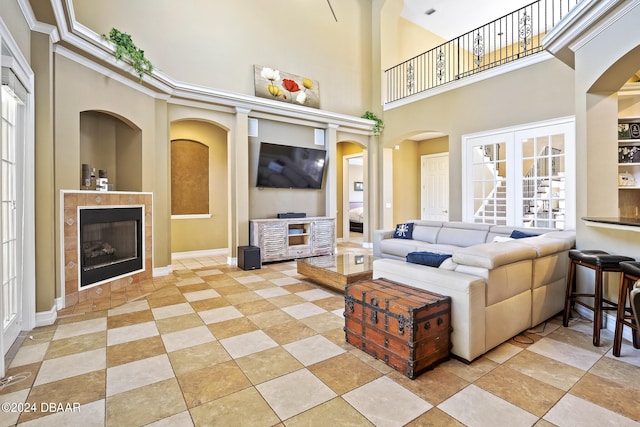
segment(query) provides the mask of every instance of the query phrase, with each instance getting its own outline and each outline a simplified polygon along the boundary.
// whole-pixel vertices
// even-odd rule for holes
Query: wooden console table
[[[335,247],[335,218],[321,217],[309,217],[307,218],[275,219],[260,219],[250,220],[250,245],[260,247],[261,262],[278,261],[324,255],[333,255]]]

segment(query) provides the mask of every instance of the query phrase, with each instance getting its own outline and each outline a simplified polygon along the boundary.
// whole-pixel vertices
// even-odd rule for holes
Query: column
[[[229,225],[228,243],[229,255],[228,264],[237,265],[237,247],[249,245],[249,155],[248,132],[248,118],[249,109],[236,107],[235,125],[231,135],[231,145],[228,150],[229,162]]]

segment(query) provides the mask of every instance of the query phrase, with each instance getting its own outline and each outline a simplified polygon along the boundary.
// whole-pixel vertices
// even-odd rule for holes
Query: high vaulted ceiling
[[[533,2],[534,0],[415,0],[404,0],[404,5],[401,16],[410,21],[447,40],[455,39],[454,38],[503,16]],[[426,11],[435,10],[429,16]]]

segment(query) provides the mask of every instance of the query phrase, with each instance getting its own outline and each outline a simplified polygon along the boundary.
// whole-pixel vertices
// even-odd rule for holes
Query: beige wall
[[[577,149],[577,219],[586,216],[618,216],[617,165],[617,121],[619,112],[635,112],[634,101],[620,102],[616,93],[622,86],[640,67],[640,35],[636,29],[640,18],[640,6],[636,5],[633,9],[600,32],[577,50],[575,56],[575,82]],[[635,257],[640,253],[640,233],[587,226],[578,219],[577,224],[578,239],[577,248],[592,248]],[[617,291],[617,280],[613,277],[605,294],[614,299]]]
[[[207,122],[195,120],[182,120],[171,123],[170,140],[184,139],[197,141],[209,147],[209,206],[210,218],[187,219],[171,219],[171,253],[215,249],[222,248],[226,249],[228,244],[227,233],[229,224],[228,213],[228,200],[227,131],[219,126]]]
[[[17,0],[8,0],[0,2],[0,17],[9,30],[13,38],[24,57],[29,61],[31,56],[31,34],[30,29],[24,17],[18,4]]]
[[[334,6],[338,19],[336,23],[325,1],[278,0],[277,4],[263,6],[263,2],[254,0],[238,0],[222,2],[211,2],[199,0],[182,0],[178,8],[173,0],[112,0],[107,2],[91,0],[73,0],[77,21],[99,34],[106,34],[113,26],[129,34],[155,67],[176,80],[239,93],[254,95],[254,64],[270,67],[319,81],[321,109],[359,116],[370,107],[371,66],[371,0],[342,0]]]
[[[461,162],[461,138],[465,134],[573,115],[574,111],[573,72],[569,67],[554,58],[533,65],[456,89],[385,112],[385,129],[383,135],[384,147],[391,147],[400,143],[402,147],[406,138],[421,132],[436,131],[448,135],[450,159],[450,200],[450,220],[461,220],[461,175],[459,169]],[[416,183],[411,182],[409,188],[396,185],[396,181],[403,182],[416,175],[405,170],[394,168],[394,188],[416,194]],[[398,200],[395,196],[394,217],[415,214],[416,208],[413,201],[408,202],[406,207],[397,206]],[[417,148],[410,149],[417,156]]]
[[[325,175],[322,190],[267,188],[256,188],[258,159],[261,142],[304,147],[327,150],[327,146],[314,144],[314,127],[260,119],[258,123],[258,137],[249,137],[249,217],[253,219],[266,218],[275,218],[279,212],[303,212],[310,216],[328,216],[326,210],[326,183],[329,164],[325,164]]]
[[[156,157],[162,160],[164,152],[168,149],[168,134],[159,134],[156,127],[155,100],[151,97],[90,70],[60,55],[55,54],[55,131],[54,136],[56,149],[54,158],[55,170],[54,180],[55,186],[54,193],[50,195],[55,205],[55,211],[50,213],[50,227],[56,231],[56,240],[59,241],[59,191],[63,189],[79,189],[81,171],[80,148],[80,112],[91,110],[105,111],[116,116],[126,118],[142,132],[141,162],[136,166],[142,170],[142,191],[161,193],[167,190],[162,182],[156,182],[156,170],[163,162],[156,162]],[[161,198],[154,197],[154,235],[168,235],[170,231],[168,219],[168,207]],[[170,265],[170,248],[166,246],[167,242],[157,241],[154,247],[154,266],[163,266]],[[46,289],[50,284],[38,280],[37,287],[37,294],[50,295],[50,290]],[[51,301],[43,301],[38,297],[38,311],[51,309]],[[52,271],[51,275],[56,278],[56,296],[60,296],[59,273]]]

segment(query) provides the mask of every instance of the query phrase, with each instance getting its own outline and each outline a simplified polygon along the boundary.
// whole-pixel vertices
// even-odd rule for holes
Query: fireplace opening
[[[99,208],[95,209],[85,208],[80,209],[80,243],[79,247],[80,271],[80,288],[88,286],[112,278],[143,270],[143,240],[142,207],[124,207],[120,208]]]

